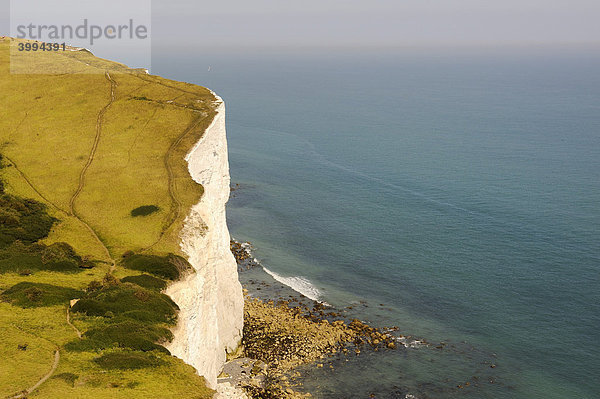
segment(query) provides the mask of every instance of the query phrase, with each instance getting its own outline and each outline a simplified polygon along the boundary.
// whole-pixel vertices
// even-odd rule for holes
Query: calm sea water
[[[256,255],[269,270],[287,278],[300,289],[338,307],[353,305],[357,316],[380,325],[398,325],[403,333],[446,344],[442,350],[430,347],[366,354],[337,362],[315,373],[309,369],[306,387],[318,398],[398,397],[443,398],[600,398],[600,57],[589,51],[507,51],[497,52],[373,52],[362,54],[335,52],[204,54],[165,53],[155,59],[153,73],[210,87],[226,100],[232,182],[241,185],[228,210],[232,236],[254,243]]]

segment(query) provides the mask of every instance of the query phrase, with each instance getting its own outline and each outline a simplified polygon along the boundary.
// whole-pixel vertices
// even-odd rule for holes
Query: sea
[[[237,240],[250,242],[262,268],[252,278],[271,277],[305,295],[380,327],[397,327],[407,346],[394,350],[369,351],[325,361],[325,368],[305,367],[302,387],[316,398],[453,398],[600,399],[600,52],[596,47],[505,48],[285,49],[224,49],[193,52],[168,48],[154,54],[152,73],[209,87],[225,100],[232,183],[236,189],[227,209],[230,232]]]

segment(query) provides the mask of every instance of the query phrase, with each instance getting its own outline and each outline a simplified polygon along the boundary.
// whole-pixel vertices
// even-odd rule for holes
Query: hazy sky
[[[600,0],[495,0],[305,0],[301,1],[257,0],[194,1],[190,0],[154,0],[153,4],[154,40],[185,38],[189,41],[222,45],[344,46],[435,45],[562,43],[600,43]]]
[[[152,35],[154,44],[260,46],[402,46],[438,45],[600,43],[600,0],[337,0],[307,0],[295,1],[273,0],[147,0],[152,3]],[[1,0],[0,31],[8,33],[5,26],[8,19],[8,0]],[[40,0],[40,7],[54,7],[55,1]],[[78,0],[82,4],[90,0]],[[117,13],[119,7],[111,7]]]

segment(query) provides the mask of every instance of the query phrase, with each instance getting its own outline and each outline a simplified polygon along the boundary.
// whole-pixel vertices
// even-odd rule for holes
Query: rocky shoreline
[[[258,262],[252,255],[251,251],[252,247],[250,243],[246,242],[242,243],[232,239],[230,241],[230,249],[234,256],[236,260],[238,267],[238,272],[242,272],[253,268],[259,266]]]
[[[303,393],[295,380],[300,374],[295,368],[302,365],[313,364],[317,368],[323,368],[323,361],[334,356],[355,356],[365,351],[393,350],[397,348],[398,337],[392,334],[398,328],[382,329],[373,327],[359,320],[346,317],[343,312],[307,298],[300,294],[266,299],[249,292],[250,285],[256,282],[251,281],[245,288],[244,325],[240,358],[229,361],[219,382],[227,381],[241,388],[252,398],[297,398],[310,397],[310,393]],[[232,240],[230,247],[238,264],[240,272],[251,269],[260,264],[251,256],[251,243],[241,243]],[[261,290],[260,286],[254,288],[255,293]],[[263,281],[260,285],[270,286]]]

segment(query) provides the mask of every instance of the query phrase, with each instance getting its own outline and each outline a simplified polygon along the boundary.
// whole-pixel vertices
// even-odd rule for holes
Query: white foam
[[[291,288],[301,294],[315,301],[319,301],[321,294],[319,290],[306,278],[301,276],[285,277],[278,274],[274,272],[263,266],[262,266],[265,272],[272,276],[276,280],[281,283]]]
[[[263,265],[255,256],[253,259],[254,263],[261,266],[264,271],[280,283],[289,287],[295,291],[305,296],[314,301],[319,302],[327,306],[332,306],[325,302],[320,300],[321,293],[307,278],[300,276],[286,277],[282,276],[277,273],[270,270]],[[251,255],[254,249],[251,243],[247,242],[241,242],[239,245]],[[236,241],[234,237],[231,238]]]
[[[403,336],[395,338],[397,339],[395,340],[400,343],[406,348],[418,348],[424,346],[428,345],[427,344],[420,340],[411,340]]]

